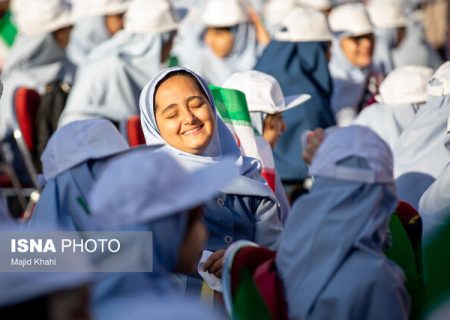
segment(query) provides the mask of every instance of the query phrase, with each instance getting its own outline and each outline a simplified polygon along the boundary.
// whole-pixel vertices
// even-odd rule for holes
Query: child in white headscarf
[[[11,50],[10,54],[2,73],[2,80],[5,86],[0,111],[0,139],[4,139],[16,126],[13,101],[16,89],[22,86],[36,90],[42,94],[46,85],[52,81],[72,78],[73,66],[66,60],[65,49],[69,42],[70,34],[74,19],[69,8],[60,0],[51,0],[40,2],[32,0],[16,0],[13,4],[13,9],[20,34]]]
[[[74,5],[74,12],[81,17],[74,27],[68,49],[68,55],[72,61],[78,66],[82,65],[87,59],[91,51],[97,46],[108,39],[123,28],[123,17],[130,3],[130,0],[103,0],[89,1],[77,0]]]
[[[397,200],[393,175],[393,158],[389,147],[370,129],[358,126],[352,126],[345,128],[330,129],[312,162],[311,173],[315,181],[310,193],[300,198],[294,205],[282,235],[276,259],[277,269],[284,285],[290,319],[407,319],[409,311],[409,298],[404,285],[405,278],[403,272],[386,257],[382,250],[387,237],[390,217],[397,204]]]
[[[425,103],[427,99],[427,85],[434,71],[430,68],[415,66],[404,66],[396,69],[387,76],[381,84],[380,89],[380,94],[376,98],[378,103],[368,108],[363,109],[356,119],[354,123],[360,125],[369,127],[379,135],[393,149],[398,138],[414,119],[416,114]]]
[[[169,56],[172,44],[178,25],[170,3],[166,0],[137,0],[132,2],[125,16],[124,29],[95,49],[90,55],[86,64],[82,67],[77,76],[76,82],[71,92],[64,110],[59,121],[59,127],[72,121],[86,119],[103,117],[118,123],[131,115],[138,113],[139,94],[147,82],[159,72]]]
[[[416,115],[414,120],[403,132],[398,139],[393,151],[395,161],[394,174],[396,179],[399,198],[407,202],[417,209],[419,204],[419,200],[424,192],[433,182],[439,175],[450,160],[449,139],[445,134],[447,126],[447,119],[450,112],[450,61],[440,67],[435,73],[429,82],[427,90],[428,94],[428,98],[426,104],[422,107]]]
[[[259,174],[259,162],[254,159],[241,156],[240,152],[233,137],[223,122],[217,115],[213,99],[209,90],[203,79],[188,69],[177,67],[164,70],[145,87],[141,95],[140,105],[142,125],[147,145],[167,151],[175,156],[183,165],[191,170],[196,168],[207,167],[228,157],[232,158],[238,166],[240,175],[228,186],[220,189],[219,195],[206,202],[205,220],[210,234],[207,245],[207,249],[215,252],[205,264],[205,270],[220,277],[223,264],[224,249],[236,240],[247,239],[272,248],[277,248],[277,240],[282,228],[278,200]]]
[[[338,6],[333,9],[329,16],[329,21],[331,29],[335,36],[333,41],[331,61],[329,65],[333,83],[332,107],[338,126],[345,126],[351,124],[361,109],[371,103],[376,93],[379,79],[375,78],[369,79],[372,69],[374,45],[375,41],[373,33],[374,30],[364,5],[359,3],[351,3]]]
[[[268,34],[265,29],[256,12],[251,9],[245,9],[241,1],[235,0],[209,0],[206,4],[201,15],[201,21],[202,25],[192,37],[191,44],[184,47],[178,53],[181,65],[188,67],[196,72],[203,77],[209,84],[220,85],[232,74],[236,72],[252,69],[256,63],[259,47],[267,45],[270,39]]]

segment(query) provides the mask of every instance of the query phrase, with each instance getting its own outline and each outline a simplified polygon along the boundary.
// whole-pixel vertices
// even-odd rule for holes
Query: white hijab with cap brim
[[[272,192],[260,175],[261,165],[257,160],[241,156],[240,152],[232,135],[218,115],[215,106],[212,96],[204,80],[190,70],[182,67],[174,67],[166,69],[161,72],[151,81],[147,84],[141,94],[140,102],[141,118],[141,122],[147,145],[164,150],[175,155],[182,165],[190,170],[193,170],[211,165],[216,162],[221,162],[226,157],[231,157],[235,162],[239,169],[239,177],[235,179],[232,183],[220,191],[231,194],[268,197],[276,201]],[[212,109],[216,123],[216,129],[210,144],[205,151],[203,155],[196,155],[184,152],[169,145],[161,136],[157,125],[154,110],[154,99],[156,86],[168,75],[178,71],[186,72],[193,76],[201,87]]]
[[[430,81],[428,92],[435,94],[439,91],[443,95],[429,95],[426,105],[421,108],[417,114],[414,120],[400,136],[394,148],[394,157],[395,161],[394,174],[397,180],[397,185],[399,198],[408,202],[417,209],[419,205],[419,201],[422,195],[425,191],[441,173],[450,160],[449,139],[447,135],[447,119],[450,112],[450,93],[448,84],[445,84],[436,77],[441,75],[445,78],[449,78],[448,70],[449,62],[438,69]]]
[[[351,313],[357,318],[376,318],[374,313],[381,314],[375,306],[384,305],[386,314],[397,315],[407,313],[407,294],[403,286],[404,278],[403,273],[385,257],[382,251],[382,246],[387,236],[389,218],[396,206],[397,201],[392,173],[392,154],[384,142],[369,129],[355,126],[345,128],[334,129],[327,134],[312,163],[312,172],[315,182],[309,194],[303,196],[295,203],[289,216],[281,240],[276,260],[277,266],[285,287],[290,318],[297,319],[309,318],[314,319],[329,318],[333,312],[333,317],[344,319]],[[325,308],[328,298],[338,304],[340,308]],[[354,278],[347,288],[343,290],[339,283],[347,281],[349,276]],[[358,292],[357,301],[363,301],[364,307],[359,308],[359,303],[347,294]],[[384,293],[379,296],[371,290]],[[378,289],[372,287],[375,282]],[[367,267],[373,270],[368,273]],[[369,148],[364,148],[366,142]]]

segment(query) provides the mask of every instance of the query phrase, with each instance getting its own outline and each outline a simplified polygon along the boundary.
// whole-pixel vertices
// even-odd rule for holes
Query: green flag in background
[[[11,47],[13,44],[15,40],[17,33],[18,32],[16,27],[11,20],[11,13],[7,12],[0,21],[0,37],[6,45],[7,47]]]
[[[439,310],[439,308],[450,303],[450,222],[450,218],[445,225],[435,231],[427,240],[424,245],[424,272],[426,286],[427,306],[426,313],[431,314]]]
[[[275,191],[275,165],[272,151],[269,144],[260,136],[256,136],[252,125],[245,94],[238,90],[223,88],[211,85],[210,87],[218,113],[234,136],[242,154],[260,160],[262,167],[262,175],[266,180],[269,186]]]

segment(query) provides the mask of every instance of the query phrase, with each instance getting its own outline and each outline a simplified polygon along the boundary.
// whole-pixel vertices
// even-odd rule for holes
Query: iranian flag
[[[275,191],[275,179],[276,175],[273,154],[269,144],[259,135],[253,129],[245,95],[241,91],[213,86],[210,86],[216,107],[220,115],[235,138],[238,145],[241,151],[242,155],[258,159],[262,165],[262,175],[265,179],[272,190]]]

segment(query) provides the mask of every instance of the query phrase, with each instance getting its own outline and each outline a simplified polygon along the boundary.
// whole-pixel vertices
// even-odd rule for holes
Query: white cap
[[[133,33],[153,33],[157,34],[172,31],[178,29],[178,22],[175,16],[175,12],[168,0],[133,0],[128,9],[127,13],[125,14],[124,29]]]
[[[72,122],[58,129],[52,136],[48,142],[41,157],[44,177],[47,181],[61,173],[89,159],[99,159],[125,151],[129,149],[128,144],[110,121],[103,119],[92,119]]]
[[[121,14],[126,12],[132,0],[94,0],[96,1],[88,0],[76,0],[74,3],[74,13],[78,16],[105,16],[110,15]]]
[[[380,93],[376,98],[378,102],[389,104],[408,104],[425,102],[427,99],[427,84],[433,74],[433,70],[430,68],[418,66],[403,66],[395,69],[384,79],[379,88]]]
[[[90,207],[95,218],[101,220],[102,226],[113,227],[146,223],[186,211],[202,204],[218,193],[219,189],[223,188],[238,176],[238,170],[233,160],[225,159],[198,170],[188,171],[168,153],[147,148],[134,150],[112,160],[106,167],[94,186],[90,195]]]
[[[427,91],[429,95],[436,96],[443,96],[450,95],[450,61],[448,61],[441,65],[436,71],[431,79],[428,84]]]
[[[248,21],[248,17],[241,1],[237,0],[208,0],[202,13],[201,18],[202,23],[207,26],[212,27],[229,27],[244,23]]]
[[[299,42],[322,41],[331,41],[333,37],[329,28],[326,16],[321,12],[312,8],[295,7],[289,13],[278,25],[274,34],[274,39],[281,41]]]
[[[373,26],[364,5],[359,3],[348,3],[350,4],[345,4],[335,7],[330,13],[329,17],[328,17],[331,30],[335,33],[337,33],[343,36],[358,36],[366,34],[373,33]]]
[[[292,8],[296,7],[296,0],[271,0],[265,4],[264,9],[264,19],[267,26],[271,29],[279,24],[283,20],[286,15]]]
[[[326,130],[325,140],[319,148],[312,162],[309,173],[313,176],[322,176],[341,180],[356,181],[366,183],[393,183],[393,159],[391,151],[388,145],[374,132],[370,129],[366,127],[352,125],[347,127],[334,128],[330,131]],[[345,167],[338,163],[352,156],[360,157],[367,161],[369,169],[364,169]]]
[[[406,16],[403,11],[403,7],[401,2],[386,1],[372,1],[367,7],[371,20],[373,24],[376,28],[385,29],[404,27],[407,25],[408,21]]]
[[[21,33],[31,36],[52,32],[57,30],[74,24],[74,18],[71,12],[70,7],[61,0],[47,0],[43,1],[29,0],[15,0],[12,4],[12,8],[18,28]]]
[[[224,82],[223,87],[238,90],[245,94],[248,106],[249,112],[261,112],[269,114],[274,114],[282,112],[298,106],[307,101],[312,97],[307,94],[296,95],[285,98],[278,82],[275,78],[262,72],[252,70],[233,74],[233,75]]]
[[[328,10],[332,8],[333,4],[331,0],[297,0],[297,1],[299,4],[313,8],[317,10]]]

